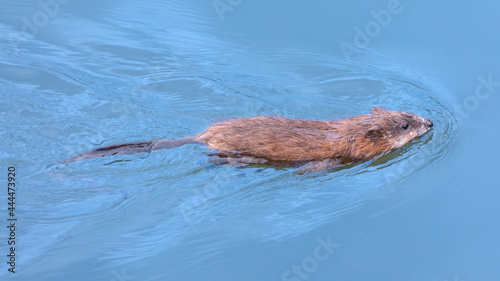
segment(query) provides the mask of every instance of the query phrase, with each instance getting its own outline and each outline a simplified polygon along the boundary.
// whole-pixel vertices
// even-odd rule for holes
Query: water
[[[6,238],[0,243],[2,280],[433,280],[499,280],[499,243],[497,163],[499,66],[498,9],[500,5],[492,1],[464,3],[421,1],[359,1],[355,3],[235,1],[203,1],[199,3],[148,1],[46,1],[3,2],[0,14],[0,77],[2,142],[0,157],[6,185],[8,166],[16,168],[16,274],[9,273],[6,256],[10,251]],[[379,159],[325,173],[296,176],[293,168],[212,166],[207,161],[209,150],[202,146],[192,145],[147,154],[125,155],[52,166],[48,165],[102,145],[197,134],[220,119],[261,115],[273,115],[320,120],[340,118],[368,113],[373,105],[416,113],[431,119],[435,125],[428,134]],[[4,237],[8,237],[7,188],[0,194]]]

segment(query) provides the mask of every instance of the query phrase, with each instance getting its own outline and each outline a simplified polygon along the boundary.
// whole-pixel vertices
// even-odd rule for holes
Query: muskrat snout
[[[434,122],[433,124],[431,120],[426,118],[425,121],[425,126],[426,124],[429,128],[433,128],[431,127],[434,126]]]
[[[433,123],[430,119],[424,118],[425,122],[424,120],[424,124],[430,128],[433,127]]]

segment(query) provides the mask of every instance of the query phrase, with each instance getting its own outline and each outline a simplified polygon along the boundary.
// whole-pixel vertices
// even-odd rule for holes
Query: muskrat
[[[211,155],[210,161],[216,164],[237,164],[241,165],[255,163],[272,165],[277,163],[303,166],[297,172],[298,174],[322,171],[343,165],[368,160],[385,154],[404,145],[415,138],[424,134],[433,126],[431,120],[412,113],[388,110],[378,106],[371,109],[371,113],[354,117],[337,120],[321,121],[294,119],[277,116],[260,116],[256,117],[231,119],[215,123],[205,131],[197,135],[174,139],[162,139],[145,142],[120,144],[108,146],[89,151],[68,159],[59,163],[64,163],[112,155],[145,152],[161,149],[178,147],[190,143],[202,143],[219,152]]]

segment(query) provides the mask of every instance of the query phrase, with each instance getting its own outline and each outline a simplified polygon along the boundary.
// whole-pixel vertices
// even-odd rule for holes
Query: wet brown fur
[[[387,110],[376,106],[370,114],[332,121],[320,121],[293,119],[274,116],[232,119],[215,124],[197,137],[198,141],[206,144],[210,148],[239,155],[249,155],[277,161],[287,161],[291,162],[304,161],[310,161],[334,158],[344,160],[341,162],[351,162],[369,159],[399,147],[416,137],[426,132],[432,122],[415,114]],[[410,127],[406,129],[402,128],[406,123]]]
[[[321,171],[337,166],[355,162],[367,160],[400,147],[417,137],[427,132],[432,125],[431,121],[416,114],[388,110],[381,107],[374,107],[369,114],[332,121],[321,121],[294,119],[276,116],[266,116],[232,119],[216,123],[203,132],[197,135],[178,139],[163,139],[147,142],[114,145],[93,150],[71,158],[59,163],[63,163],[118,154],[145,152],[159,149],[176,147],[191,143],[204,143],[210,148],[219,151],[214,163],[223,164],[270,164],[278,162],[308,164],[301,169],[300,173]]]

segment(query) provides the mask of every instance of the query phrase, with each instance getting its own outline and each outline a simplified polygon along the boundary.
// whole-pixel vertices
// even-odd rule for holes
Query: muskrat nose
[[[427,119],[425,119],[425,124],[429,127],[433,127],[433,122],[431,120]]]

